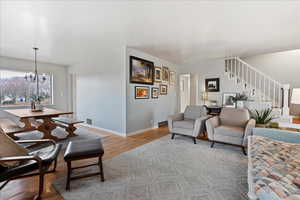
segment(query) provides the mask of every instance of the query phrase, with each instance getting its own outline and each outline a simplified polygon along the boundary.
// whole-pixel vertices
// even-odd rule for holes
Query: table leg
[[[65,128],[65,129],[68,133],[68,134],[67,138],[68,137],[78,136],[74,133],[77,128],[72,124],[70,124],[70,125]]]
[[[56,128],[56,124],[54,123],[50,117],[46,117],[42,118],[42,124],[38,126],[37,130],[38,130],[44,134],[43,137],[45,139],[51,139],[58,140],[58,138],[52,135],[51,132]]]

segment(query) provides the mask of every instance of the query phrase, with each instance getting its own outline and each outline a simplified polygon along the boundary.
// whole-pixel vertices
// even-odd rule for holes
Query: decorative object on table
[[[151,96],[153,99],[157,99],[159,95],[159,88],[155,87],[152,87],[151,92]]]
[[[161,84],[160,87],[160,95],[167,95],[168,86],[166,85]]]
[[[205,79],[205,91],[208,92],[218,92],[220,91],[220,87],[219,78],[208,78],[210,79]]]
[[[149,99],[149,87],[143,86],[136,86],[135,89],[135,99]]]
[[[25,78],[26,81],[35,82],[36,84],[36,94],[33,94],[31,98],[31,110],[34,112],[38,112],[43,111],[43,105],[41,104],[43,97],[44,96],[40,95],[40,84],[46,81],[46,76],[47,75],[43,74],[41,79],[40,80],[40,75],[38,74],[37,57],[37,51],[40,50],[36,47],[33,47],[33,49],[35,53],[35,66],[34,73],[26,73],[24,78]]]
[[[176,72],[175,71],[171,71],[170,74],[170,85],[174,86],[176,83]]]
[[[131,56],[130,57],[130,83],[134,83],[145,84],[153,85],[154,83],[154,66],[153,62],[142,59],[137,57]]]
[[[155,82],[159,82],[158,83],[162,81],[162,68],[160,67],[155,67]]]
[[[244,108],[244,102],[248,100],[248,96],[244,93],[237,93],[235,98],[234,96],[233,99],[233,100],[236,104],[236,108]]]
[[[235,108],[236,106],[236,104],[233,99],[236,97],[236,93],[223,93],[223,106],[226,107],[230,107]]]
[[[164,67],[163,65],[162,70],[162,81],[167,82],[169,82],[169,78],[170,74],[169,69],[168,67]]]
[[[251,116],[256,122],[256,126],[259,127],[263,127],[263,128],[268,126],[269,123],[274,119],[275,119],[272,115],[272,108],[269,108],[259,111],[258,110],[250,111]]]

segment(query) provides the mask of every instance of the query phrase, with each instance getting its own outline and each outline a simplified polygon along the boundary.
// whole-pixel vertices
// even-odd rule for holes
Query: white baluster
[[[276,106],[275,103],[276,105],[276,101],[275,90],[276,92],[275,83],[275,79],[273,82],[273,88],[274,86],[273,91],[273,101],[275,108]]]

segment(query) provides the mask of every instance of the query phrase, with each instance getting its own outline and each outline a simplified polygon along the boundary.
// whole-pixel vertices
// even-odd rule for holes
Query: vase
[[[237,101],[236,104],[236,108],[244,108],[244,101]]]

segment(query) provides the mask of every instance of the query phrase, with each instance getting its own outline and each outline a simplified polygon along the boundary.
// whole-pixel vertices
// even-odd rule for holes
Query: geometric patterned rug
[[[206,141],[198,140],[195,145],[190,138],[180,136],[176,136],[174,140],[170,140],[170,135],[164,137],[112,158],[104,161],[104,168],[105,182],[100,182],[100,178],[96,176],[77,180],[71,181],[71,192],[65,190],[66,177],[60,177],[55,181],[54,186],[66,200],[171,200],[247,200],[247,156],[243,155],[241,148],[228,145],[219,144],[215,144],[214,148],[210,148],[210,143]],[[98,170],[98,167],[77,170],[77,173]]]

